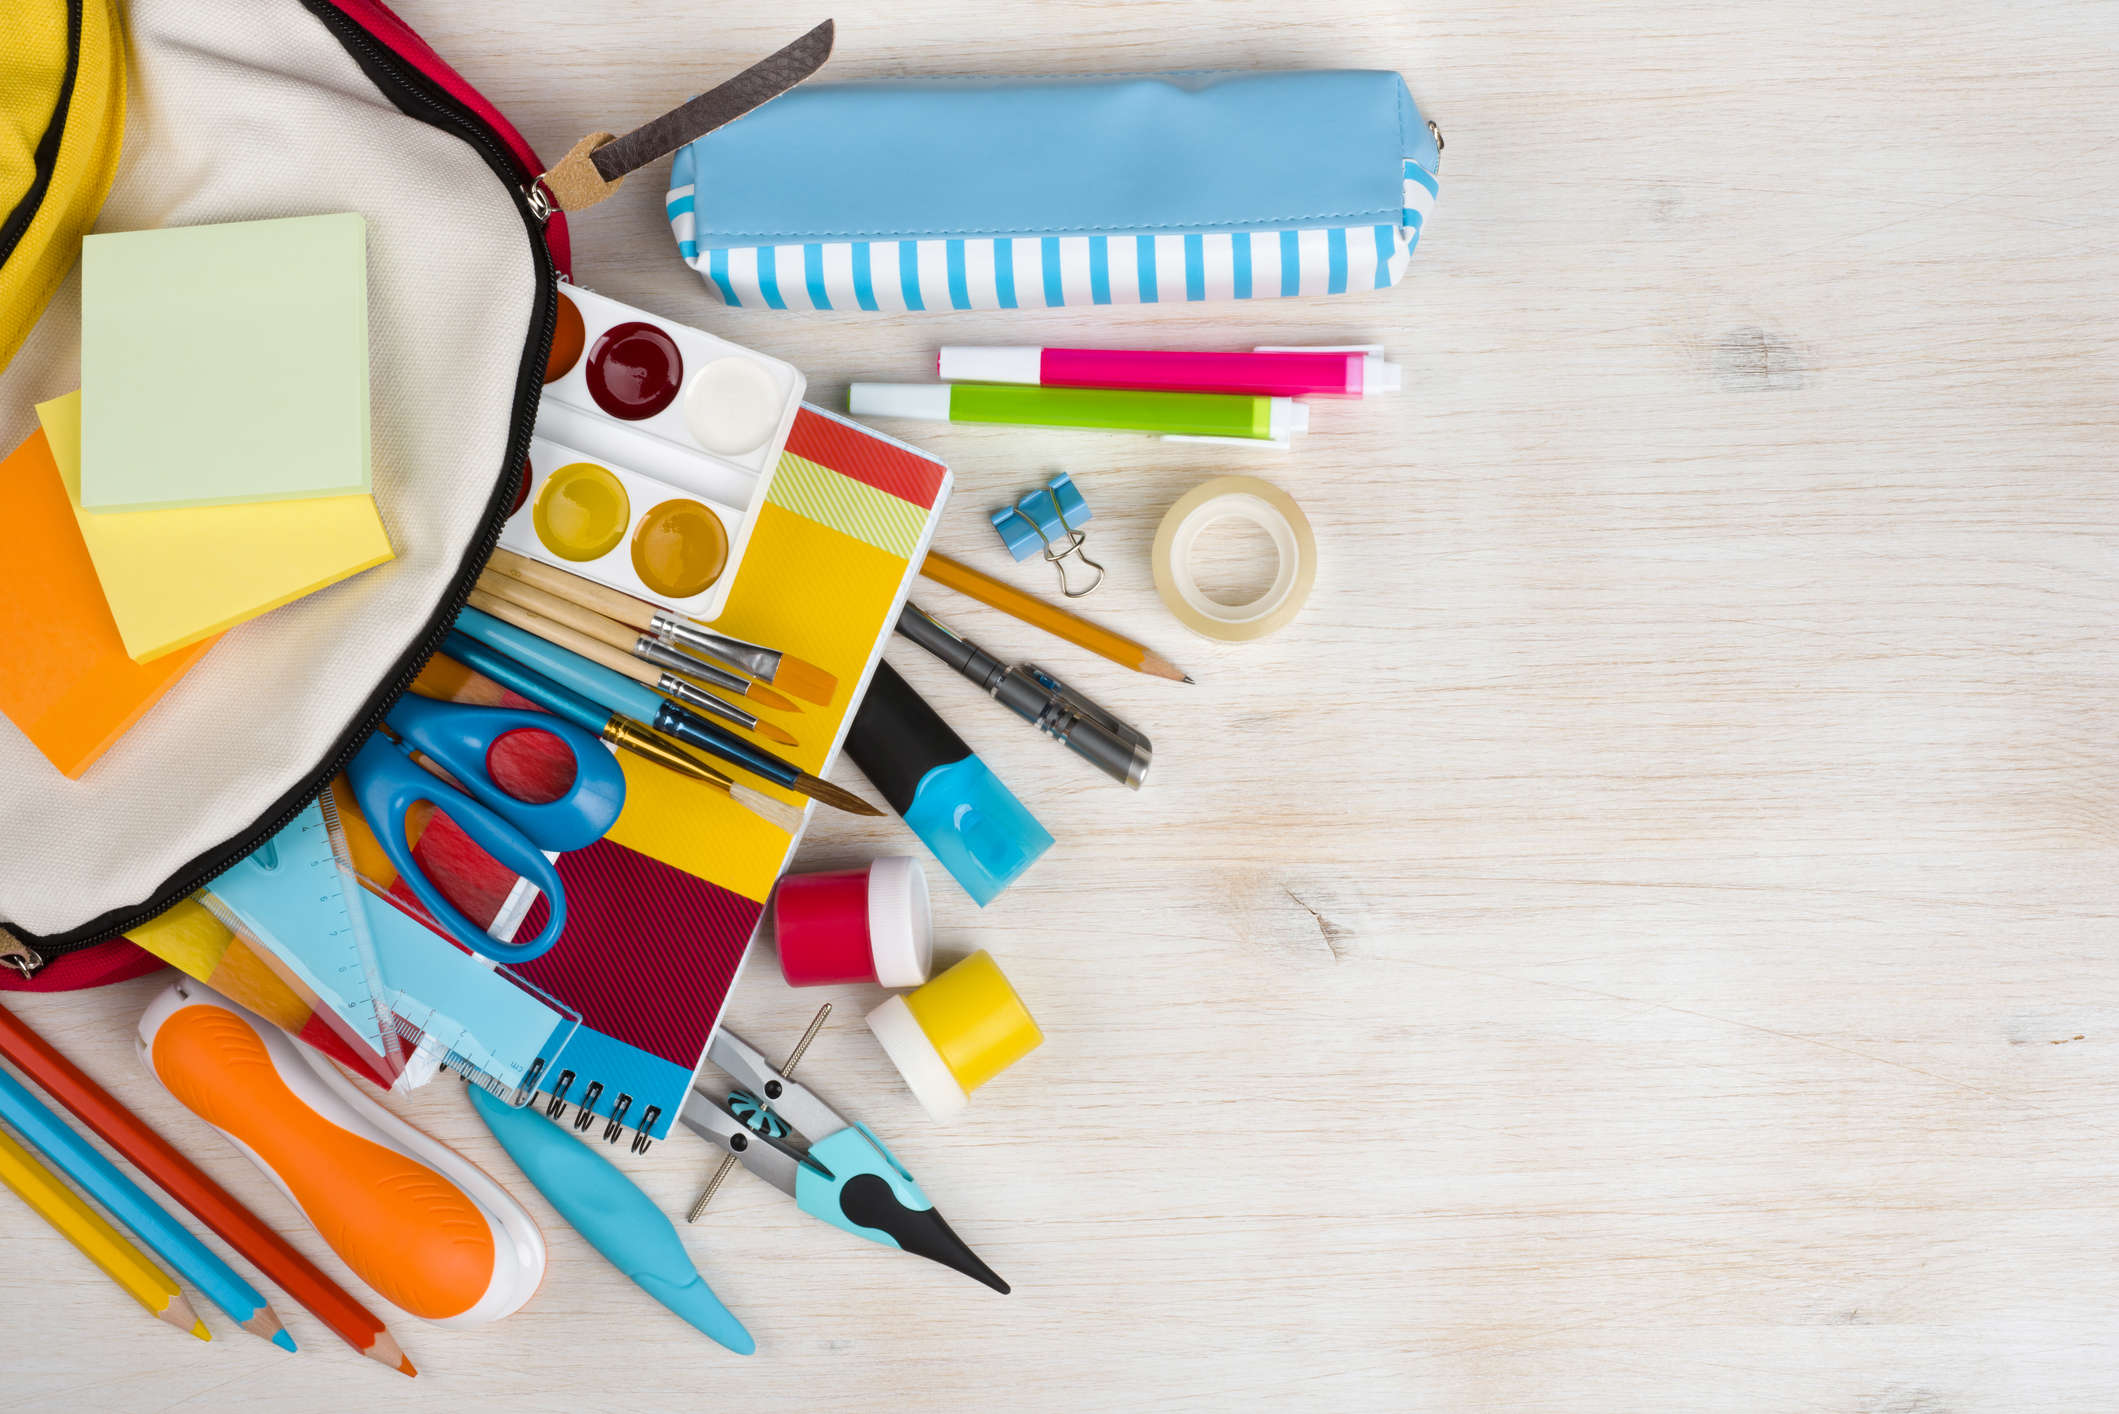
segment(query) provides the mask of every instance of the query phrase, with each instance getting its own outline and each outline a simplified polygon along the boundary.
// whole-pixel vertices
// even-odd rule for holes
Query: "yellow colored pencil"
[[[0,1130],[0,1182],[18,1194],[32,1209],[88,1257],[153,1316],[204,1341],[212,1338],[175,1281],[4,1130]]]

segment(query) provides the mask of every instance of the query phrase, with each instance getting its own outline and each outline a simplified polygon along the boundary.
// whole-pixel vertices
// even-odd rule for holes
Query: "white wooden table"
[[[1052,856],[983,914],[936,873],[944,950],[993,949],[1047,1030],[1047,1045],[946,1129],[926,1122],[857,1019],[876,994],[850,989],[804,1071],[893,1142],[963,1235],[1017,1285],[1011,1297],[847,1238],[739,1175],[688,1241],[762,1349],[733,1358],[648,1303],[518,1184],[553,1246],[545,1291],[505,1325],[466,1332],[392,1322],[424,1373],[410,1384],[353,1357],[288,1301],[299,1358],[236,1335],[199,1348],[117,1308],[109,1286],[19,1211],[0,1212],[0,1409],[1189,1409],[1824,1410],[1884,1414],[2111,1408],[2119,1394],[2119,1084],[2119,715],[2113,138],[2119,17],[2109,5],[1179,3],[991,5],[841,4],[835,76],[1250,66],[1397,67],[1448,135],[1441,201],[1404,288],[1337,300],[1049,314],[799,315],[721,311],[672,251],[657,169],[573,225],[582,280],[794,359],[828,401],[853,377],[919,378],[940,341],[1156,344],[1382,340],[1409,370],[1405,397],[1318,411],[1319,431],[1279,461],[1109,436],[897,426],[952,462],[960,484],[941,547],[992,562],[984,508],[1056,467],[1078,475],[1112,576],[1093,607],[1195,672],[1195,689],[1133,676],[935,590],[929,597],[1002,652],[1041,657],[1153,733],[1158,760],[1137,798],[1107,783],[910,650],[891,654],[1060,837]],[[399,9],[551,158],[584,132],[638,121],[832,13],[817,6],[400,2]],[[1146,559],[1161,510],[1200,479],[1236,469],[1271,475],[1306,505],[1323,551],[1316,597],[1290,632],[1248,647],[1193,640],[1160,609]],[[152,1093],[129,1048],[149,983],[20,1003],[22,1013],[264,1212],[292,1214],[245,1163]],[[792,1040],[819,996],[786,988],[757,958],[730,1013],[761,1044]],[[899,823],[827,821],[802,853],[807,868],[918,848]],[[684,1136],[628,1165],[668,1210],[688,1204],[709,1159]],[[512,1177],[453,1086],[437,1086],[402,1111]]]

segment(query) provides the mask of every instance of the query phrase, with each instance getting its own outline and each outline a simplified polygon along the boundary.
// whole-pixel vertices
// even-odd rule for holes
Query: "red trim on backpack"
[[[497,131],[519,163],[525,182],[546,170],[530,145],[493,105],[436,54],[419,35],[380,0],[332,0],[339,10],[388,48],[437,83]],[[546,241],[558,271],[571,278],[571,251],[565,215],[555,211],[546,224]]]

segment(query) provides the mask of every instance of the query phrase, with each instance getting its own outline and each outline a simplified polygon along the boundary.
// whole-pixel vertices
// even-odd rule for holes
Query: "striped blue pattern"
[[[681,254],[726,305],[787,309],[883,311],[1083,306],[1331,294],[1391,287],[1403,275],[1438,193],[1434,175],[1409,159],[1402,175],[1403,204],[1396,222],[1240,232],[1189,232],[816,242],[701,249],[696,239],[694,192],[688,180],[670,191],[665,207]]]

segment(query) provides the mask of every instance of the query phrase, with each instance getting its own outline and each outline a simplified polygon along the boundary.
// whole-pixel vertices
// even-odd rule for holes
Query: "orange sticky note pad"
[[[10,562],[0,595],[0,709],[68,778],[77,778],[171,686],[216,640],[210,637],[142,664],[127,656],[44,433],[40,429],[0,462],[0,525],[8,526]]]

